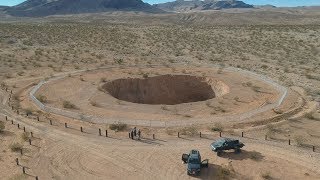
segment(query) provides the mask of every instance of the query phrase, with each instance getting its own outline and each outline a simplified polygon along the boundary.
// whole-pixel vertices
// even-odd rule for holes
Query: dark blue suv
[[[199,151],[197,150],[191,150],[189,154],[183,154],[182,157],[182,161],[185,163],[187,163],[187,174],[190,175],[199,175],[202,167],[208,167],[208,159],[201,161],[201,156]]]
[[[239,140],[232,139],[228,138],[221,138],[211,144],[211,147],[212,151],[217,152],[217,155],[220,156],[223,151],[226,150],[234,149],[236,153],[240,153],[241,152],[241,148],[244,147],[244,144],[240,142],[239,141]]]

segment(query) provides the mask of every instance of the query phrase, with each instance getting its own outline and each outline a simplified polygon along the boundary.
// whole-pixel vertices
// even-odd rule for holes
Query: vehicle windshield
[[[218,140],[212,144],[215,145],[219,146],[224,145],[222,144],[226,141],[222,139],[221,139],[219,140]]]
[[[199,159],[191,158],[188,160],[188,163],[194,164],[198,164],[199,163]]]

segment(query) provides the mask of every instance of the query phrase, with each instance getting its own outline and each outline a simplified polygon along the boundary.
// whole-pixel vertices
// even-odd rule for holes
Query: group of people
[[[133,129],[132,128],[129,134],[129,136],[131,139],[138,138],[140,141],[141,133],[140,129],[137,129],[135,126]]]

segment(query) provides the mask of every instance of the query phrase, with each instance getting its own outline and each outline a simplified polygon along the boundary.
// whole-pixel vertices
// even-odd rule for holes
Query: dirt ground
[[[5,130],[0,135],[0,179],[33,179],[37,176],[41,179],[233,179],[320,179],[319,132],[320,64],[319,11],[315,8],[288,9],[245,11],[221,11],[154,16],[141,14],[102,14],[48,17],[43,19],[0,19],[0,80],[1,84],[0,97],[0,119],[5,125]],[[142,140],[132,140],[128,138],[129,125],[124,131],[112,131],[107,123],[99,124],[81,121],[41,111],[29,98],[30,89],[42,80],[47,80],[55,76],[76,71],[109,66],[118,66],[112,71],[89,71],[79,75],[72,75],[58,81],[47,84],[41,88],[37,96],[44,95],[47,105],[63,109],[63,101],[70,101],[76,108],[67,110],[105,117],[171,121],[173,119],[184,121],[192,119],[202,119],[239,113],[262,106],[279,98],[277,92],[263,82],[253,81],[251,77],[225,72],[223,68],[232,67],[244,69],[272,78],[276,82],[287,87],[288,93],[280,107],[249,118],[244,121],[214,122],[184,127],[159,128],[153,127],[139,127],[142,131]],[[209,77],[222,82],[229,88],[228,92],[218,97],[201,102],[173,105],[157,105],[137,104],[119,100],[99,90],[100,85],[121,78],[142,78],[158,76],[164,74],[195,75],[199,77]],[[187,176],[186,165],[181,163],[181,155],[192,149],[199,149],[203,159],[209,159],[209,168],[202,171],[199,177]],[[211,151],[209,145],[220,136],[218,131],[222,131],[222,136],[236,138],[245,143],[242,153],[226,152],[220,157]],[[11,150],[15,141],[23,145],[24,155]],[[33,132],[34,138],[29,133],[23,141],[23,126],[29,132]],[[204,68],[205,65],[224,67],[220,69]],[[16,165],[15,158],[21,159],[21,166]],[[174,67],[178,63],[187,64],[183,67]],[[150,67],[153,64],[160,64],[161,68]],[[247,85],[249,81],[260,89]],[[22,174],[22,167],[26,167],[26,175]],[[102,131],[102,136],[97,135],[99,127]],[[32,146],[27,142],[29,137],[32,141]],[[202,139],[198,136],[202,131]],[[85,132],[80,132],[81,126]],[[311,149],[315,145],[315,152]],[[4,120],[6,115],[9,121]]]

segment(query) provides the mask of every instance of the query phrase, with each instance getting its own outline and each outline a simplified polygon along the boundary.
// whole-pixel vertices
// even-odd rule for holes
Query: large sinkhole
[[[114,97],[120,100],[136,103],[145,104],[162,104],[173,105],[177,104],[194,102],[203,101],[210,99],[215,98],[217,94],[213,89],[218,89],[212,84],[216,84],[204,77],[200,77],[188,75],[163,75],[159,76],[151,77],[141,79],[139,78],[131,78],[117,79],[107,83],[103,85],[104,90]],[[220,89],[218,93],[221,94]]]

